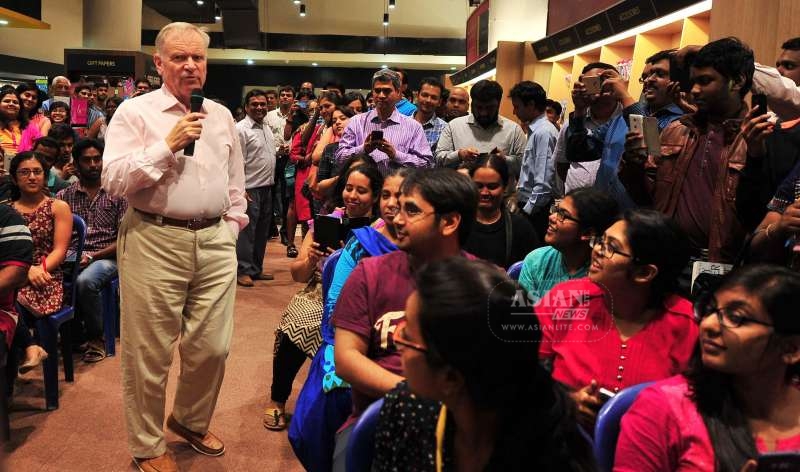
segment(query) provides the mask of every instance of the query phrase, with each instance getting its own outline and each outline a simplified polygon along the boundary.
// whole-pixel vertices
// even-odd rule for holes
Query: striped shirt
[[[375,109],[352,117],[341,138],[336,154],[336,159],[339,164],[352,155],[364,152],[364,142],[373,130],[382,130],[384,138],[394,146],[396,151],[395,159],[391,160],[384,152],[376,149],[370,155],[376,162],[381,173],[387,175],[393,167],[410,167],[425,168],[434,166],[431,149],[422,126],[412,118],[402,115],[395,109],[392,114],[386,121],[381,121]]]

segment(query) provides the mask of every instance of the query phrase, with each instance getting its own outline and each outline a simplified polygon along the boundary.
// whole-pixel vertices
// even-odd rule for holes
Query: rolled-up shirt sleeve
[[[777,69],[756,63],[753,78],[752,92],[758,94],[763,94],[767,96],[769,106],[782,120],[787,121],[800,117],[800,89],[791,79],[781,76]]]
[[[127,197],[138,191],[155,185],[169,169],[177,163],[177,159],[163,139],[146,147],[143,134],[145,127],[141,116],[134,113],[124,102],[115,114],[109,125],[106,136],[106,145],[103,158],[102,185],[108,193],[116,196]]]

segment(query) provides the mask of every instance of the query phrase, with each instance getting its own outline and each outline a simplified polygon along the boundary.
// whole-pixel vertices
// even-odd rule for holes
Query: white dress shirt
[[[200,111],[208,115],[202,119],[203,128],[200,139],[195,141],[194,156],[185,156],[183,151],[171,152],[164,139],[180,118],[189,113],[188,109],[175,98],[166,85],[157,90],[122,102],[107,128],[102,177],[103,188],[111,195],[126,197],[133,208],[171,218],[182,219],[223,217],[236,234],[248,224],[244,191],[244,161],[233,119],[228,109],[208,99],[204,100]]]
[[[261,124],[256,122],[249,116],[247,116],[235,125],[238,134],[244,160],[245,188],[250,189],[273,185],[276,160],[275,140],[272,132],[264,119]]]

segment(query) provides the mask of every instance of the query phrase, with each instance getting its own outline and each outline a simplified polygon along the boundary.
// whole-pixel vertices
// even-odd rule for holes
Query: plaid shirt
[[[443,129],[447,126],[447,122],[438,117],[434,114],[427,122],[422,125],[427,140],[431,147],[431,151],[435,153],[438,141]]]
[[[90,254],[105,248],[116,242],[118,231],[122,217],[127,209],[128,204],[126,198],[110,196],[102,187],[90,202],[88,194],[78,181],[67,188],[58,192],[56,197],[66,202],[70,207],[72,212],[83,218],[87,225],[87,233],[84,245],[84,252]],[[68,257],[75,253],[76,239],[74,238],[67,253]]]

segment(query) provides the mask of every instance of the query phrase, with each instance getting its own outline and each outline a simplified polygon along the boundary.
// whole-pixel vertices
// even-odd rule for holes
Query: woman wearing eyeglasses
[[[518,282],[529,294],[533,300],[538,300],[559,282],[587,277],[592,250],[588,243],[591,237],[601,234],[618,218],[618,207],[616,201],[606,193],[589,187],[571,190],[559,204],[555,204],[550,208],[549,224],[543,240],[549,245],[536,249],[525,257]]]
[[[427,265],[416,277],[416,290],[408,298],[405,309],[406,324],[394,331],[394,342],[399,347],[407,382],[403,382],[386,394],[375,436],[375,456],[372,471],[451,471],[476,470],[499,471],[594,471],[595,467],[589,446],[577,428],[574,405],[566,393],[537,362],[537,343],[541,337],[535,317],[525,317],[517,323],[527,328],[516,333],[502,332],[503,320],[515,319],[516,285],[487,262],[450,258]]]
[[[464,248],[468,252],[504,268],[508,268],[513,263],[521,260],[529,252],[541,245],[539,237],[527,219],[519,214],[512,214],[505,207],[503,198],[509,179],[509,171],[505,158],[495,155],[481,156],[473,166],[469,168],[469,174],[478,190],[478,208],[476,219]]]
[[[11,160],[9,172],[12,184],[11,192],[12,202],[11,206],[21,215],[30,231],[33,241],[33,262],[28,271],[28,284],[17,291],[17,301],[33,315],[39,317],[50,315],[61,308],[63,301],[63,276],[60,267],[65,258],[72,232],[72,215],[69,206],[63,201],[48,197],[44,192],[46,181],[44,174],[45,164],[43,158],[32,152],[24,152],[17,155]],[[20,366],[21,374],[31,370],[47,358],[47,353],[33,341],[24,325],[24,319],[15,337],[15,345],[25,350],[25,360]]]
[[[726,471],[755,470],[755,464],[747,462],[768,451],[800,451],[800,318],[796,315],[800,302],[800,275],[783,267],[764,265],[750,265],[737,270],[728,275],[713,295],[697,301],[695,310],[700,323],[699,344],[687,373],[659,382],[643,391],[623,419],[615,460],[615,471]]]
[[[555,286],[535,306],[543,334],[540,350],[540,359],[551,364],[553,378],[571,389],[578,406],[580,419],[585,426],[592,426],[597,412],[604,402],[600,389],[615,394],[624,388],[644,382],[663,379],[682,372],[687,366],[698,332],[690,302],[674,294],[678,276],[688,260],[687,238],[677,226],[660,212],[649,210],[629,210],[603,234],[591,239],[592,253],[588,278],[569,281]]]

